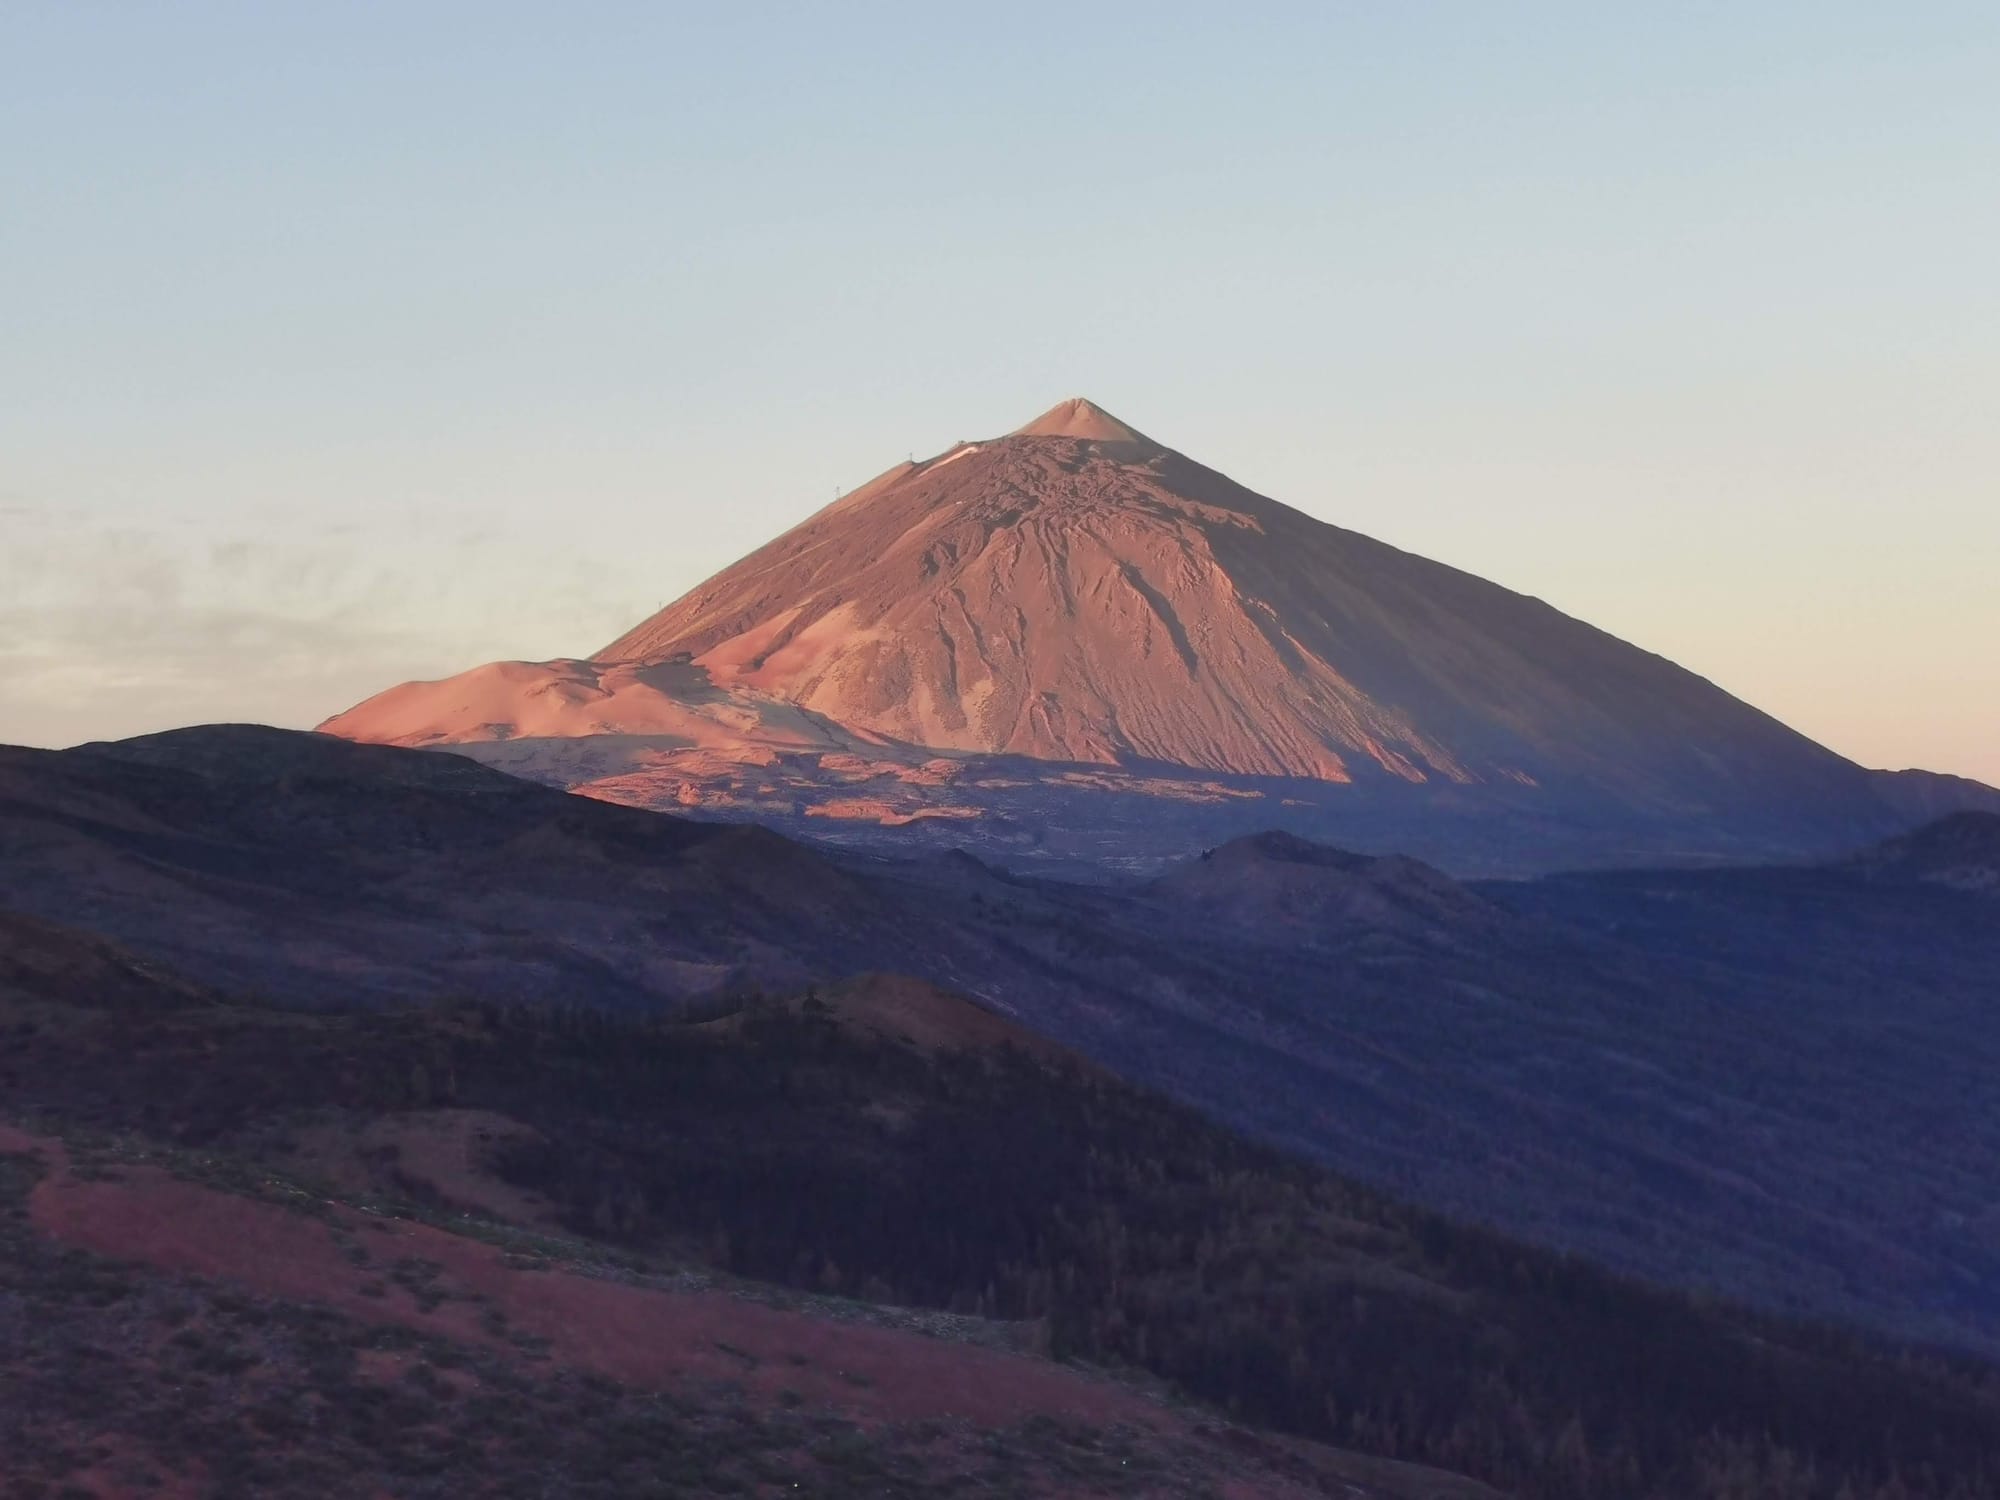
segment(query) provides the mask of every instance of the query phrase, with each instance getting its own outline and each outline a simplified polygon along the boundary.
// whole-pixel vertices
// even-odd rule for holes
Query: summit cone
[[[1117,794],[1231,807],[1265,826],[1295,822],[1463,865],[1509,864],[1493,851],[1541,842],[1521,864],[1701,853],[1739,844],[1800,853],[1897,830],[1899,820],[1867,772],[1690,672],[1518,593],[1337,527],[1257,494],[1144,435],[1091,401],[1074,397],[1010,433],[891,468],[694,589],[585,660],[495,664],[440,683],[404,684],[326,722],[328,733],[408,745],[453,745],[508,768],[615,797],[873,823],[1005,821],[1011,841],[1042,847],[1051,806],[1003,788],[1100,785]],[[1111,831],[1091,847],[1122,859]]]

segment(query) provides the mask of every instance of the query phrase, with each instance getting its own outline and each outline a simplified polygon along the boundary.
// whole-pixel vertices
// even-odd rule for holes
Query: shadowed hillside
[[[714,1299],[644,1290],[665,1268],[698,1266],[793,1288],[828,1313],[832,1296],[933,1312],[935,1333],[1144,1371],[1246,1423],[1475,1475],[1524,1500],[1983,1497],[2000,1478],[2000,1397],[1989,1371],[1664,1293],[1412,1209],[1262,1148],[1083,1064],[1022,1049],[1012,1030],[904,981],[870,981],[830,996],[764,1000],[705,1024],[612,1018],[600,1011],[459,1005],[418,1012],[306,1017],[237,1004],[81,1004],[50,983],[0,997],[10,1108],[48,1128],[116,1132],[109,1185],[63,1179],[35,1222],[82,1244],[107,1231],[128,1258],[174,1253],[287,1298],[332,1305],[346,1321],[275,1307],[256,1316],[445,1373],[394,1398],[443,1423],[462,1400],[450,1369],[469,1369],[561,1453],[561,1426],[663,1442],[719,1487],[743,1451],[707,1438],[692,1392],[638,1426],[620,1389],[668,1380],[667,1366],[620,1364],[616,1341],[580,1345],[541,1309],[569,1287],[566,1263],[623,1256],[623,1295],[626,1318],[707,1316]],[[990,1440],[983,1473],[1048,1493],[1047,1463],[1066,1466],[1060,1493],[1165,1494],[1236,1467],[1240,1494],[1470,1496],[1456,1481],[1368,1469],[1338,1454],[1221,1438],[1210,1419],[1121,1406],[1128,1398],[1082,1384],[1066,1399],[1094,1412],[1064,1437],[1029,1423]],[[865,1326],[829,1350],[798,1313],[778,1324],[750,1304],[715,1333],[778,1469],[826,1470],[809,1426],[755,1396],[781,1385],[806,1395],[789,1410],[918,1411],[920,1394],[889,1388],[894,1359],[939,1361],[931,1402],[953,1358],[982,1364],[994,1414],[1035,1411],[1035,1365],[1020,1355],[868,1352],[904,1315],[845,1312]],[[311,1270],[313,1219],[293,1231],[173,1188],[152,1163],[199,1163],[207,1181],[267,1196],[290,1181],[348,1183],[334,1199],[393,1195],[445,1226],[500,1217],[533,1232],[513,1247],[543,1278],[517,1287],[502,1267],[417,1225],[386,1239],[335,1206],[327,1269]],[[917,1494],[958,1450],[916,1447],[902,1424],[847,1449],[868,1494]],[[241,1299],[203,1315],[186,1353],[298,1382],[267,1333],[244,1339]],[[159,1294],[72,1259],[130,1326]],[[610,1374],[589,1418],[576,1411],[562,1371],[576,1364]],[[484,1375],[512,1336],[545,1350],[543,1368]],[[203,1237],[211,1221],[267,1244],[243,1264]],[[100,1225],[143,1191],[151,1240]],[[872,1374],[847,1396],[821,1382],[821,1358]],[[1105,1442],[1129,1443],[1134,1470],[1105,1474]],[[616,1481],[617,1448],[576,1464]],[[302,1473],[339,1433],[300,1441]],[[1124,1410],[1127,1438],[1093,1435]],[[47,1257],[15,1230],[13,1256]],[[410,1463],[400,1443],[372,1462]]]
[[[317,1007],[383,1006],[455,996],[707,1017],[749,992],[793,992],[887,969],[967,995],[1019,1026],[1276,1145],[1429,1205],[1669,1283],[1727,1293],[1791,1314],[1848,1319],[1928,1342],[2000,1350],[2000,1245],[1988,1200],[2000,1129],[1989,1081],[2000,1068],[2000,936],[1988,896],[1838,865],[1817,868],[1605,874],[1466,886],[1410,858],[1358,856],[1280,836],[1222,846],[1159,879],[1082,887],[1007,875],[962,856],[892,861],[801,846],[761,829],[695,823],[561,794],[443,756],[260,730],[206,730],[81,752],[0,755],[0,904],[56,924],[86,927],[201,985]]]

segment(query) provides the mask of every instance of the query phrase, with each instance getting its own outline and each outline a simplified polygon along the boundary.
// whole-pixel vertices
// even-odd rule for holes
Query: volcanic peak
[[[1099,443],[1132,444],[1156,449],[1161,446],[1086,398],[1074,397],[1059,403],[1009,435],[1019,437],[1064,438]]]
[[[1162,766],[1215,775],[1351,784],[1340,827],[1421,785],[1437,807],[1484,807],[1579,828],[1736,830],[1755,818],[1788,848],[1819,849],[1904,825],[1862,770],[1688,672],[1524,596],[1297,512],[1147,438],[1091,401],[1073,397],[1010,434],[892,467],[641,622],[588,660],[493,664],[442,682],[395,687],[324,726],[341,736],[409,745],[514,743],[491,757],[612,796],[682,799],[736,778],[804,818],[776,766],[814,757],[831,805],[888,805],[841,791],[864,765],[924,767],[935,757],[1011,757],[1066,766]],[[1949,810],[1955,800],[1917,788],[1900,796]]]

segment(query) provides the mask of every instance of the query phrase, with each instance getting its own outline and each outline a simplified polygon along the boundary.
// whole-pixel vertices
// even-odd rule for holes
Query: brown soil
[[[206,1279],[264,1298],[329,1308],[371,1325],[399,1325],[549,1368],[560,1367],[643,1390],[725,1391],[759,1413],[802,1406],[880,1433],[937,1420],[958,1431],[1016,1431],[1038,1419],[1145,1439],[1172,1480],[1125,1484],[1119,1494],[1182,1495],[1193,1478],[1234,1500],[1342,1495],[1353,1500],[1491,1500],[1491,1492],[1453,1477],[1231,1429],[1093,1374],[1025,1356],[821,1313],[787,1310],[715,1290],[679,1290],[584,1273],[444,1230],[301,1195],[289,1203],[213,1188],[147,1164],[75,1164],[62,1142],[0,1124],[0,1153],[39,1156],[45,1171],[28,1200],[31,1224],[58,1243],[166,1273]],[[80,1491],[113,1500],[140,1493],[190,1497],[208,1492],[200,1472],[168,1465],[114,1430],[87,1435],[99,1463],[68,1478]],[[405,1379],[416,1357],[405,1351],[367,1348],[358,1355],[361,1374],[386,1387]],[[1044,1474],[1028,1492],[1052,1496],[1101,1494],[1101,1487]],[[461,1387],[475,1377],[448,1369],[431,1377]],[[137,1490],[127,1476],[151,1468],[157,1476]],[[273,1181],[270,1193],[297,1193]]]
[[[171,1271],[234,1282],[257,1294],[327,1306],[364,1320],[394,1322],[505,1351],[518,1334],[545,1341],[554,1360],[631,1385],[662,1386],[685,1380],[728,1381],[770,1401],[787,1389],[862,1424],[960,1418],[982,1426],[1008,1426],[1038,1414],[1159,1429],[1171,1420],[1162,1406],[1104,1380],[1037,1360],[895,1330],[789,1312],[716,1291],[669,1291],[555,1269],[525,1270],[508,1265],[505,1250],[428,1226],[320,1203],[311,1214],[185,1181],[155,1167],[126,1166],[107,1179],[75,1175],[60,1143],[0,1127],[0,1151],[41,1153],[51,1168],[31,1199],[34,1224],[63,1243]],[[425,1311],[422,1297],[392,1271],[427,1262],[438,1269],[422,1278],[443,1299]],[[359,1266],[344,1253],[343,1238],[359,1241],[369,1259]],[[490,1331],[495,1309],[506,1318],[507,1336]]]

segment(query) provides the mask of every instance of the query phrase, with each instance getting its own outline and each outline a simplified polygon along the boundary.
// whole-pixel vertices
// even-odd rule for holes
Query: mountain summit
[[[1100,443],[1135,444],[1157,449],[1151,441],[1088,399],[1077,397],[1060,403],[1031,422],[1015,430],[1012,436],[1068,438]]]
[[[506,745],[493,762],[629,800],[748,803],[709,795],[720,776],[791,811],[851,817],[798,790],[800,757],[835,766],[842,786],[874,780],[860,815],[986,817],[996,799],[907,795],[909,785],[969,787],[968,764],[1005,756],[1016,786],[1099,766],[1126,776],[1224,778],[1207,799],[1270,799],[1244,777],[1350,789],[1289,798],[1349,815],[1400,796],[1398,820],[1422,815],[1406,793],[1534,817],[1711,829],[1747,819],[1791,828],[1773,847],[1844,843],[1899,827],[1866,772],[1700,678],[1535,600],[1304,515],[1160,445],[1090,401],[1074,398],[1010,433],[888,469],[636,626],[586,661],[496,664],[439,684],[405,684],[327,722],[330,733],[402,744]]]
[[[599,663],[687,661],[724,689],[750,688],[870,736],[939,749],[1090,763],[1158,762],[1216,772],[1350,782],[1383,775],[1411,782],[1615,785],[1633,797],[1723,796],[1779,774],[1794,780],[1838,775],[1845,763],[1698,678],[1521,596],[1323,523],[1260,496],[1149,440],[1089,401],[1070,400],[1011,434],[889,472],[705,583],[598,652]]]

